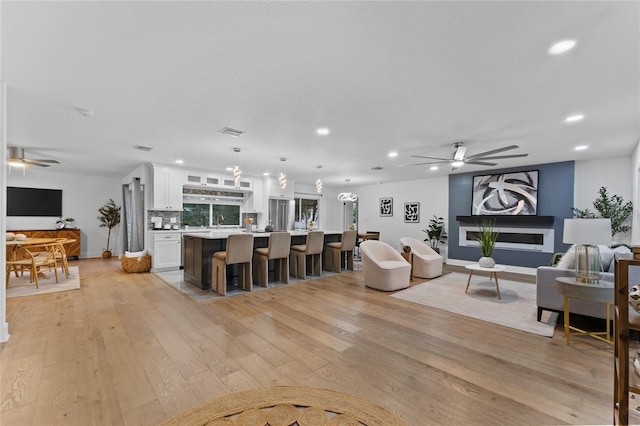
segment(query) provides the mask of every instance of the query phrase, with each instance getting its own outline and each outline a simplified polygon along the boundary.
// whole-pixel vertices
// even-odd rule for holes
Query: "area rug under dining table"
[[[497,298],[495,284],[486,277],[473,275],[468,293],[464,294],[467,283],[468,275],[457,273],[450,273],[443,276],[392,294],[392,297],[492,323],[547,337],[552,337],[558,321],[558,313],[545,312],[540,322],[537,321],[536,286],[531,284],[499,279],[501,299]]]
[[[56,283],[53,271],[45,271],[48,277],[39,279],[39,288],[36,288],[35,283],[31,282],[27,271],[23,276],[17,277],[12,272],[6,292],[6,297],[9,298],[43,294],[80,289],[80,278],[78,266],[69,266],[69,277],[68,279],[62,271],[58,271],[59,282]]]

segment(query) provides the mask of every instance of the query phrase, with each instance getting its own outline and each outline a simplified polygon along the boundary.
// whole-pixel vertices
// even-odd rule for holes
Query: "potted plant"
[[[66,228],[75,228],[75,219],[71,217],[68,217],[64,219]]]
[[[611,221],[611,227],[612,237],[619,233],[627,233],[631,228],[629,220],[633,212],[633,203],[630,201],[625,202],[621,196],[615,194],[610,196],[606,187],[601,187],[599,191],[599,198],[593,201],[593,207],[598,211],[599,216],[588,208],[583,210],[573,207],[572,211],[574,218],[609,218]]]
[[[495,246],[499,233],[494,230],[494,223],[483,220],[479,227],[476,240],[478,241],[482,257],[478,261],[480,267],[491,268],[495,267],[495,260],[491,257]]]
[[[106,249],[103,252],[102,257],[106,259],[112,256],[110,249],[110,234],[112,229],[120,223],[121,217],[121,207],[116,205],[113,199],[109,199],[107,203],[98,209],[98,212],[101,214],[96,218],[101,222],[100,227],[108,227],[108,236]]]
[[[439,244],[444,243],[447,239],[447,235],[445,229],[445,223],[443,217],[438,217],[434,215],[432,219],[429,222],[428,228],[421,231],[427,233],[428,237],[423,241],[428,241],[431,248],[438,253],[440,253]]]

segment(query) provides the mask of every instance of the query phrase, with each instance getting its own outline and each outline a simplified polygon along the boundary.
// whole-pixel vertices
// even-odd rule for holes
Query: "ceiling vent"
[[[217,132],[225,134],[235,137],[238,137],[242,135],[247,132],[227,127],[224,127]]]
[[[134,148],[138,150],[147,152],[151,150],[153,148],[149,147],[140,145],[135,145],[135,147]]]

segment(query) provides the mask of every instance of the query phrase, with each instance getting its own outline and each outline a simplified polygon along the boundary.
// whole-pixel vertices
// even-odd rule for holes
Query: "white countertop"
[[[205,239],[220,239],[227,238],[231,234],[244,233],[244,230],[240,229],[230,229],[226,230],[222,229],[218,230],[209,230],[209,232],[203,231],[193,231],[193,233],[191,229],[184,233],[185,236],[197,237]],[[287,231],[293,236],[305,236],[309,233],[306,231]],[[272,233],[268,232],[252,232],[251,234],[257,237],[267,237]],[[322,231],[326,234],[342,234],[342,231]]]

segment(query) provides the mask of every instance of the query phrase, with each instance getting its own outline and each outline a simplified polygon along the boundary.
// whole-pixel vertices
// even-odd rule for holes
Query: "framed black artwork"
[[[385,198],[380,198],[380,216],[383,217],[389,217],[393,216],[393,199],[392,197],[389,197]]]
[[[409,223],[419,223],[420,203],[418,202],[406,202],[404,205],[404,222]]]

